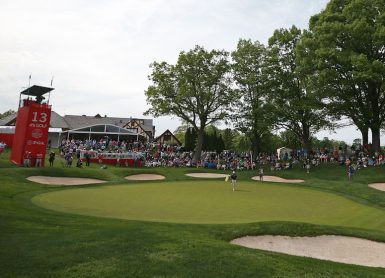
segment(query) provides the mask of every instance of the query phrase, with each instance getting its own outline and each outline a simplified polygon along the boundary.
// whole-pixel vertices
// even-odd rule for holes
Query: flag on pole
[[[52,87],[53,83],[53,78],[55,77],[52,76],[51,82],[50,86]]]

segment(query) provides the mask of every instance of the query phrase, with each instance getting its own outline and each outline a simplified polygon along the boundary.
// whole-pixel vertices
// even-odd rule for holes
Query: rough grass
[[[351,228],[338,226],[334,223],[319,225],[291,222],[273,221],[244,224],[205,225],[161,223],[113,219],[71,214],[44,209],[31,203],[31,198],[42,193],[64,190],[62,187],[41,185],[26,181],[25,177],[33,175],[72,176],[97,178],[109,181],[109,185],[119,185],[146,188],[150,184],[125,181],[124,176],[135,173],[147,173],[152,172],[165,175],[168,181],[193,180],[183,175],[192,169],[131,169],[110,167],[103,171],[95,164],[89,169],[63,169],[58,162],[55,168],[35,169],[24,169],[11,166],[8,161],[7,154],[1,154],[0,159],[0,277],[7,277],[384,277],[385,269],[355,266],[249,249],[231,245],[227,241],[238,236],[267,234],[302,235],[336,234],[362,237],[385,242],[385,232],[374,227]],[[308,175],[298,168],[290,172],[279,172],[278,175],[288,178],[304,178],[306,182],[300,185],[284,185],[295,191],[302,188],[313,188],[321,192],[327,192],[350,199],[354,205],[363,205],[368,209],[376,208],[382,210],[385,206],[385,193],[367,187],[367,183],[385,181],[385,171],[381,168],[366,169],[357,173],[353,182],[349,183],[345,175],[345,169],[338,166],[323,166],[311,171]],[[240,182],[247,180],[256,173],[251,171],[239,173]],[[103,187],[103,185],[82,187],[88,189]],[[155,186],[161,186],[161,182],[157,182]],[[201,182],[194,179],[196,185]],[[255,183],[249,186],[260,186]],[[65,191],[73,191],[65,187]]]

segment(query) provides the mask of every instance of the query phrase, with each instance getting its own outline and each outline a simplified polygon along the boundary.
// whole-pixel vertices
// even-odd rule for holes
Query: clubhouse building
[[[68,115],[62,116],[52,110],[48,139],[52,147],[58,147],[60,144],[62,139],[98,139],[107,136],[115,140],[139,141],[150,142],[154,141],[155,129],[152,119],[124,118],[102,116],[98,114],[94,116],[78,115]],[[0,141],[5,142],[8,146],[12,146],[13,138],[15,131],[15,126],[17,118],[17,112],[0,120]]]

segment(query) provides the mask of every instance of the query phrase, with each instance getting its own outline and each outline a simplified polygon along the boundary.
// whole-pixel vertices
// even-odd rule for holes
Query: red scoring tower
[[[11,156],[11,161],[19,166],[23,164],[24,159],[29,155],[31,166],[35,166],[36,162],[36,158],[40,158],[42,162],[42,167],[44,165],[48,135],[48,130],[50,125],[51,107],[48,102],[42,102],[46,98],[42,95],[52,92],[53,88],[45,87],[34,85],[20,93],[19,107],[17,116],[15,133],[13,142],[13,146]],[[26,95],[27,99],[22,99],[22,95]],[[32,99],[33,96],[36,99]]]

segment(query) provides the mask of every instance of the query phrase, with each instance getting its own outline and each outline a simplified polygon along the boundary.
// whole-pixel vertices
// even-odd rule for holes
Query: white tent
[[[282,147],[277,149],[277,154],[279,159],[283,159],[286,152],[288,154],[289,158],[291,157],[290,153],[294,150],[291,149],[286,147]]]

